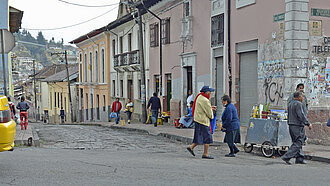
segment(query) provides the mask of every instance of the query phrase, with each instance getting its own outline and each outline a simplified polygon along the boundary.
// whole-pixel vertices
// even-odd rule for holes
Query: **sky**
[[[24,11],[21,28],[26,28],[35,38],[40,30],[48,41],[54,36],[55,41],[60,41],[62,37],[65,44],[91,31],[102,27],[113,21],[117,18],[119,0],[9,0],[9,5],[22,11]],[[50,29],[69,26],[79,24],[79,25],[67,28],[61,29],[47,30]],[[73,5],[71,4],[75,4],[91,6],[99,6],[97,7],[88,7]],[[80,23],[90,20],[90,19],[94,19],[81,25]]]

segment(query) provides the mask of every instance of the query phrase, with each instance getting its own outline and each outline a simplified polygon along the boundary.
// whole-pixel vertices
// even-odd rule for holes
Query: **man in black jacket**
[[[290,159],[295,157],[296,159],[296,164],[307,164],[304,160],[304,155],[302,150],[302,146],[304,141],[305,133],[304,127],[307,126],[312,130],[312,126],[307,119],[307,116],[304,109],[302,104],[304,97],[303,93],[299,91],[293,94],[294,100],[289,104],[288,109],[288,118],[289,130],[292,141],[292,144],[288,151],[282,156],[282,160],[286,162],[287,164],[291,165]]]
[[[157,96],[157,93],[153,93],[153,97],[151,97],[148,103],[147,107],[151,112],[152,114],[152,120],[154,124],[154,127],[158,127],[157,126],[158,113],[161,111],[161,104],[160,100]],[[149,109],[149,108],[151,104],[151,108]]]

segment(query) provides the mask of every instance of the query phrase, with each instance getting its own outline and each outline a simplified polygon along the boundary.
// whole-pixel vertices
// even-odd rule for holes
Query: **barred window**
[[[159,40],[158,37],[159,39],[158,35],[159,29],[158,30],[159,26],[158,23],[153,23],[155,24],[151,24],[150,27],[150,46],[153,47],[157,47],[159,43],[158,40]]]
[[[212,17],[211,36],[211,47],[220,45],[224,43],[224,14],[223,14],[216,16]]]

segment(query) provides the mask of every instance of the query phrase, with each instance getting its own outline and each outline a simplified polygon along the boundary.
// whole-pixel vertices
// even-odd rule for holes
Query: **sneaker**
[[[289,159],[281,158],[286,164],[291,165],[292,165],[292,164]]]
[[[304,160],[300,161],[296,161],[295,164],[306,164],[308,163]]]
[[[235,152],[234,150],[234,154],[238,154],[236,153],[240,152],[240,150],[236,150]]]

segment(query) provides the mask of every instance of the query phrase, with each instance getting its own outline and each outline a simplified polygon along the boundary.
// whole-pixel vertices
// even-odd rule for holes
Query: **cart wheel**
[[[284,147],[279,148],[278,147],[277,152],[279,156],[283,156],[287,151],[288,147],[284,146]]]
[[[273,156],[274,152],[274,148],[272,144],[268,141],[267,141],[263,143],[261,147],[262,154],[266,157],[270,158],[271,157]]]
[[[244,147],[244,151],[248,153],[252,152],[253,148],[253,144],[245,143],[243,149]]]

